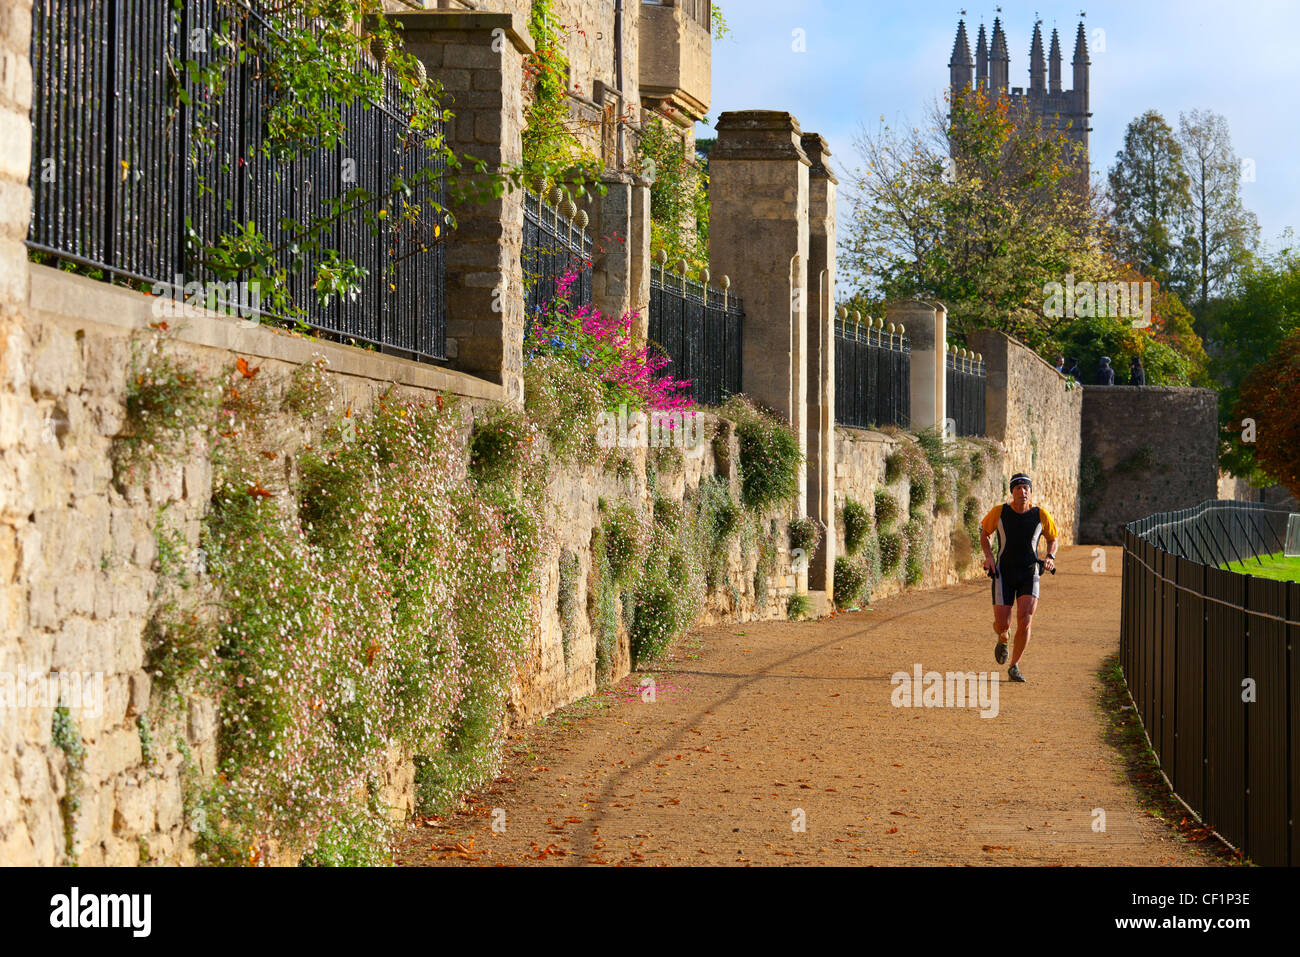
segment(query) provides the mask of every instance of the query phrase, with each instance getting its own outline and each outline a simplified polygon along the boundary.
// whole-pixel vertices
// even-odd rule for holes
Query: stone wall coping
[[[267,359],[305,365],[318,355],[325,357],[332,372],[380,382],[453,393],[464,397],[506,402],[503,386],[456,371],[307,336],[265,324],[246,326],[242,320],[204,310],[198,317],[167,318],[154,315],[154,305],[158,299],[136,291],[33,263],[30,267],[30,308],[35,319],[107,326],[129,334],[164,319],[175,341]]]
[[[1058,371],[1045,359],[1021,341],[998,330],[986,329],[974,330],[970,335],[982,337],[995,337],[1005,341],[1008,351],[1014,346],[1050,371],[1063,381],[1067,379],[1063,372]],[[975,351],[981,351],[987,364],[992,349],[985,347]]]
[[[470,12],[443,10],[425,10],[388,15],[388,21],[399,24],[403,38],[413,38],[415,34],[447,31],[488,32],[500,28],[511,41],[513,46],[523,55],[530,55],[535,52],[535,45],[522,15],[518,11],[496,12]]]
[[[1151,393],[1181,395],[1200,393],[1217,396],[1217,390],[1205,387],[1145,385],[1141,386],[1127,385],[1090,385],[1084,384],[1083,388],[1086,395],[1101,394],[1113,392],[1126,393]]]

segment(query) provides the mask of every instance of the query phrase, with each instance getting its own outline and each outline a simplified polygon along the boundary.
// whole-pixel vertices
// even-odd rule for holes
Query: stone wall
[[[1294,511],[1300,511],[1300,503],[1282,485],[1274,485],[1261,488],[1254,487],[1248,480],[1220,471],[1217,482],[1217,498],[1221,500],[1263,503],[1273,505],[1286,505]]]
[[[1123,525],[1153,513],[1189,507],[1218,496],[1217,436],[1217,393],[1209,389],[1168,387],[1090,386],[1083,388],[1080,540],[1090,544],[1118,544],[1122,539]]]
[[[863,429],[838,427],[836,431],[835,501],[836,531],[839,543],[844,541],[843,509],[847,499],[853,499],[874,511],[876,491],[883,489],[894,497],[899,507],[899,516],[892,530],[899,532],[911,513],[910,482],[904,475],[891,482],[886,482],[886,463],[890,456],[914,441],[904,433],[886,434]],[[962,521],[963,499],[952,499],[952,508],[940,508],[933,493],[918,513],[928,526],[928,551],[923,579],[916,587],[926,589],[943,587],[981,576],[982,558],[977,547],[973,548]],[[1004,456],[996,449],[996,464],[988,466],[982,477],[972,483],[968,494],[979,500],[979,518],[1002,499],[1000,466]],[[897,570],[871,585],[872,600],[893,596],[905,591],[901,562]],[[968,455],[982,451],[987,446],[968,440],[957,440],[950,444],[950,453]]]
[[[986,436],[1001,442],[1006,454],[1003,491],[1005,495],[1010,476],[1023,470],[1034,479],[1034,503],[1047,507],[1060,527],[1062,544],[1073,544],[1081,540],[1078,523],[1079,497],[1080,425],[1084,399],[1080,387],[1069,388],[1066,378],[1024,345],[999,332],[983,331],[968,335],[968,347],[984,356],[988,371],[986,403]]]

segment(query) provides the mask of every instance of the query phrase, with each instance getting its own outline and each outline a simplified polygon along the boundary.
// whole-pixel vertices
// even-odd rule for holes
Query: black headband
[[[1023,473],[1018,473],[1011,478],[1009,489],[1013,490],[1019,485],[1027,485],[1032,492],[1032,481],[1029,476]]]

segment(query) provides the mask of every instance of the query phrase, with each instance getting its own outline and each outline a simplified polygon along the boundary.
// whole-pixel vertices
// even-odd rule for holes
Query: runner
[[[995,659],[998,664],[1006,663],[1008,656],[1008,637],[1012,603],[1017,606],[1017,628],[1008,676],[1011,681],[1022,682],[1026,680],[1018,666],[1030,636],[1030,629],[1038,598],[1040,565],[1037,555],[1039,537],[1046,538],[1047,553],[1040,567],[1050,572],[1054,570],[1058,528],[1046,508],[1031,506],[1032,482],[1026,473],[1016,473],[1009,482],[1013,502],[993,507],[981,522],[981,544],[985,557],[985,568],[992,578],[992,593],[994,609]],[[996,533],[998,542],[998,555],[995,560],[991,547],[991,538]]]

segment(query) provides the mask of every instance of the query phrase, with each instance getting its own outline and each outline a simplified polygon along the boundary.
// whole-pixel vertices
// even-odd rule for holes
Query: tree
[[[855,141],[862,163],[850,181],[851,224],[843,244],[843,263],[867,286],[866,299],[938,298],[948,306],[950,328],[957,334],[980,328],[1000,329],[1040,348],[1063,320],[1044,316],[1043,286],[1072,272],[1099,282],[1111,278],[1090,198],[1069,187],[1075,171],[1066,138],[1033,122],[1025,122],[1009,99],[968,91],[953,98],[949,115],[935,110],[924,133],[919,128],[900,136],[886,127],[873,134],[864,130]]]
[[[1248,265],[1234,280],[1226,296],[1214,302],[1207,320],[1211,321],[1212,374],[1219,385],[1222,438],[1220,461],[1227,470],[1236,475],[1260,479],[1255,462],[1256,445],[1241,442],[1240,417],[1235,415],[1235,407],[1244,382],[1261,363],[1276,353],[1284,339],[1300,330],[1300,250],[1285,247],[1274,256]],[[1289,384],[1295,402],[1300,388],[1293,379]]]
[[[1239,419],[1252,419],[1255,430],[1255,459],[1264,472],[1300,499],[1300,404],[1297,400],[1300,380],[1300,331],[1295,331],[1283,340],[1269,359],[1253,371],[1242,386],[1240,397],[1233,414]]]
[[[1158,111],[1150,110],[1128,124],[1123,146],[1108,177],[1112,221],[1116,229],[1119,250],[1145,273],[1163,283],[1168,281],[1176,263],[1181,237],[1181,229],[1191,211],[1190,183],[1184,166],[1182,149],[1171,128]]]
[[[1190,179],[1191,208],[1183,245],[1184,270],[1180,288],[1184,294],[1199,292],[1199,308],[1202,313],[1206,310],[1211,292],[1220,290],[1248,263],[1258,242],[1259,228],[1255,215],[1244,208],[1240,196],[1240,164],[1233,150],[1226,119],[1211,111],[1194,110],[1180,115],[1179,138]]]

